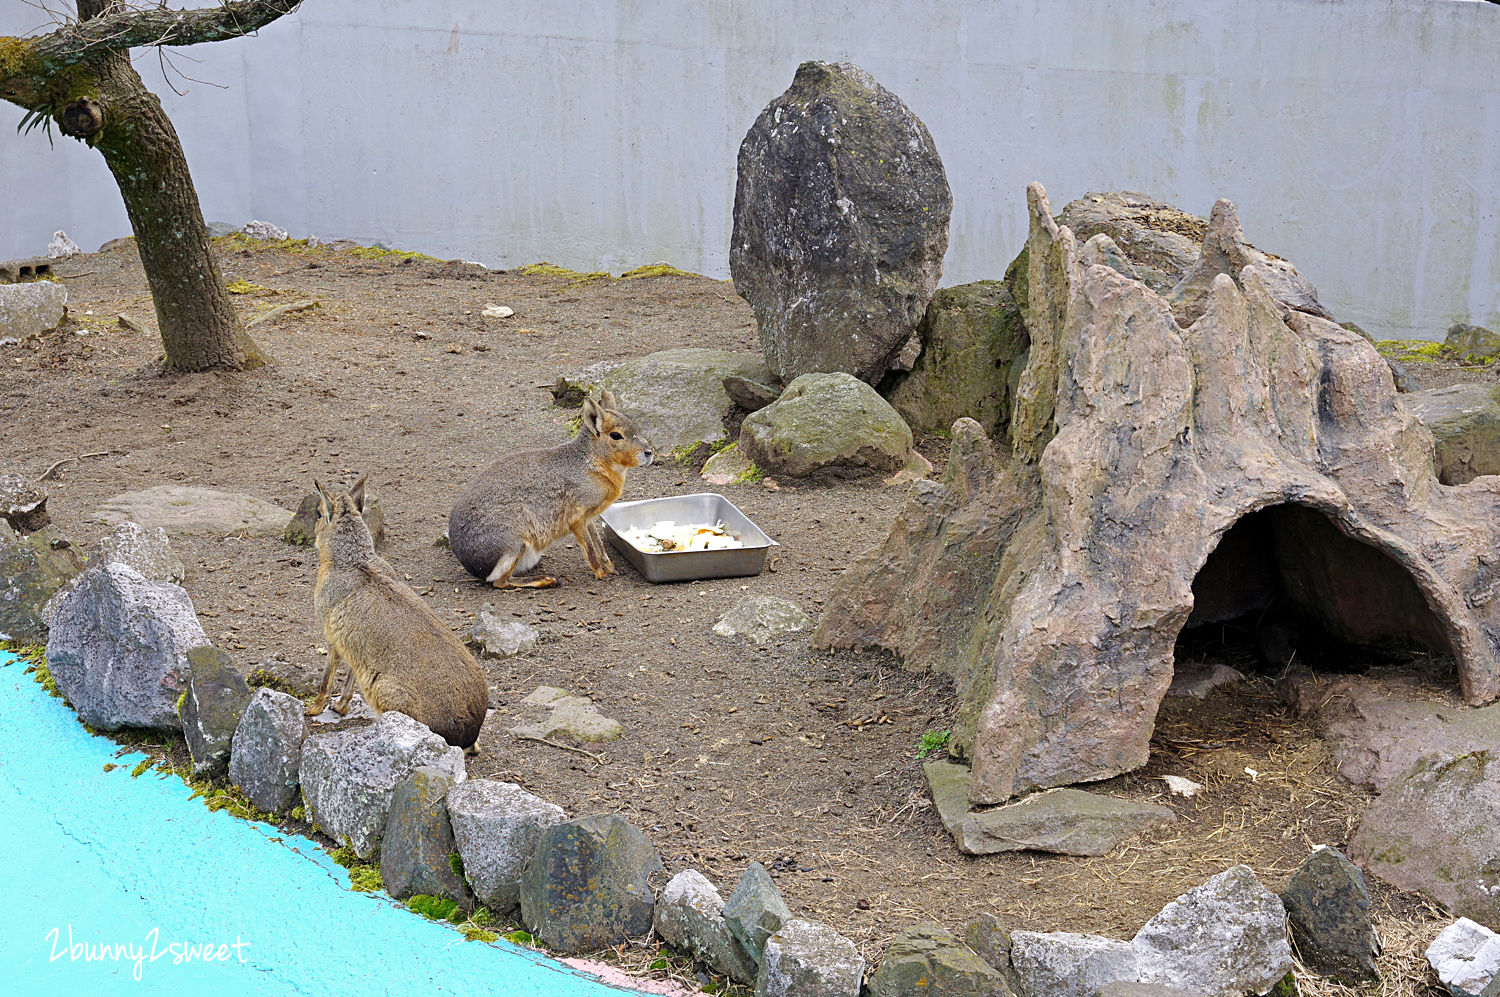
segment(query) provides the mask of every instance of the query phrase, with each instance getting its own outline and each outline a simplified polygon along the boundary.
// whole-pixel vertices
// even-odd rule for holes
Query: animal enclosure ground
[[[1268,676],[1198,700],[1169,698],[1159,720],[1150,765],[1098,788],[1172,806],[1178,822],[1095,860],[1018,854],[971,859],[957,852],[929,800],[914,749],[925,731],[950,727],[955,702],[947,679],[905,672],[888,654],[811,653],[806,633],[761,646],[713,634],[712,623],[746,592],[790,598],[815,616],[846,563],[884,538],[906,492],[875,483],[770,489],[759,483],[712,488],[669,457],[630,474],[624,499],[721,490],[781,544],[759,577],[651,586],[616,555],[619,576],[596,582],[571,538],[556,545],[540,565],[563,582],[558,589],[496,592],[470,578],[438,540],[455,494],[480,470],[509,450],[561,443],[576,411],[553,408],[547,388],[561,372],[677,346],[757,350],[752,314],[727,282],[675,275],[584,282],[397,255],[374,256],[218,239],[224,272],[247,319],[281,305],[317,301],[255,326],[255,340],[280,362],[252,373],[162,376],[150,298],[132,243],[57,264],[69,292],[70,322],[34,343],[0,348],[5,461],[33,478],[64,457],[108,452],[63,464],[47,482],[58,528],[83,547],[108,529],[90,515],[107,496],[171,482],[243,491],[294,509],[316,478],[346,485],[366,471],[387,515],[383,554],[457,631],[467,629],[481,603],[542,630],[542,643],[523,657],[483,663],[493,703],[470,774],[514,781],[580,815],[616,811],[648,832],[672,872],[698,867],[727,895],[751,858],[770,868],[794,913],[830,923],[875,960],[888,937],[918,920],[933,919],[956,931],[985,911],[1012,928],[1128,935],[1175,896],[1241,861],[1277,891],[1315,843],[1345,846],[1370,797],[1337,781],[1314,720],[1297,719],[1277,703]],[[246,673],[261,669],[310,694],[324,669],[311,602],[317,553],[272,539],[176,538],[189,592],[207,632]],[[1383,939],[1389,994],[1434,994],[1420,951],[1448,921],[1424,901],[1370,880]],[[625,727],[620,741],[571,751],[507,734],[538,684],[582,692]],[[1196,798],[1167,797],[1162,774],[1182,774],[1207,785]],[[1453,697],[1452,674],[1419,678],[1433,697]],[[1477,374],[1437,367],[1416,372],[1428,385]],[[487,303],[512,307],[511,318],[484,318]],[[943,441],[924,447],[942,471]],[[122,312],[145,327],[136,332],[116,321]]]

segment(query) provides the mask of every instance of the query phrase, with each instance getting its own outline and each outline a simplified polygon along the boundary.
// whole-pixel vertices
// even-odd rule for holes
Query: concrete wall
[[[619,270],[658,260],[725,277],[738,143],[760,109],[788,85],[801,59],[854,60],[903,98],[928,125],[947,167],[956,205],[943,284],[998,276],[1024,241],[1024,183],[1040,179],[1056,208],[1089,190],[1138,189],[1205,216],[1217,196],[1236,201],[1248,239],[1295,262],[1336,314],[1382,336],[1440,337],[1454,320],[1500,327],[1500,5],[1469,0],[1080,0],[757,0],[567,0],[554,4],[501,4],[488,0],[309,0],[301,11],[251,38],[181,50],[171,60],[182,73],[225,89],[172,77],[183,98],[165,85],[154,52],[137,52],[137,65],[166,103],[183,139],[207,218],[239,223],[257,216],[302,235],[345,236],[505,267],[545,259],[574,268]],[[39,252],[59,227],[88,249],[129,231],[119,199],[100,157],[69,139],[14,135],[20,110],[0,104],[0,258]],[[0,0],[0,35],[46,28],[36,6]]]

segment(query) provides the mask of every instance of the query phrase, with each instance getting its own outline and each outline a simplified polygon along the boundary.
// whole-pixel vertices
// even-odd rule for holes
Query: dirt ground
[[[70,323],[36,342],[0,348],[3,462],[33,477],[71,456],[48,480],[52,515],[63,533],[85,547],[107,530],[90,514],[115,493],[175,482],[249,493],[294,509],[316,478],[346,484],[367,471],[387,514],[383,554],[457,631],[466,628],[483,602],[544,632],[542,643],[523,657],[484,663],[494,706],[469,774],[515,781],[578,815],[617,811],[649,832],[672,872],[696,866],[727,894],[752,858],[771,868],[793,913],[825,921],[854,940],[873,962],[890,936],[919,919],[937,920],[956,932],[984,911],[1015,929],[1083,931],[1126,938],[1170,899],[1241,861],[1277,891],[1315,843],[1345,847],[1369,797],[1336,780],[1315,720],[1298,720],[1276,702],[1271,676],[1198,700],[1167,699],[1146,769],[1103,783],[1102,790],[1171,805],[1178,822],[1095,860],[1026,854],[973,858],[958,853],[928,799],[915,749],[923,732],[950,727],[955,702],[948,680],[904,671],[888,654],[810,653],[807,634],[760,647],[710,631],[719,615],[747,592],[793,599],[815,616],[848,561],[883,538],[906,493],[877,483],[771,489],[759,483],[712,488],[670,458],[630,474],[625,499],[721,490],[782,545],[759,577],[651,586],[616,555],[619,576],[596,582],[571,538],[556,545],[540,565],[563,582],[557,589],[496,592],[469,578],[439,540],[453,498],[470,477],[509,450],[562,442],[574,411],[554,408],[546,388],[562,371],[675,346],[757,349],[752,313],[727,282],[683,275],[583,282],[399,255],[376,256],[219,240],[223,266],[246,318],[287,303],[318,302],[254,328],[255,340],[279,361],[255,373],[162,376],[150,298],[131,243],[56,266],[69,291]],[[247,674],[261,668],[308,692],[324,668],[311,602],[317,554],[275,539],[176,539],[203,626]],[[571,751],[509,735],[521,698],[543,683],[587,694],[625,729],[618,742]],[[1384,994],[1439,994],[1419,953],[1448,921],[1426,902],[1371,880],[1375,913],[1386,942]],[[1405,675],[1435,697],[1451,697],[1455,679],[1441,669]],[[1168,797],[1160,777],[1171,772],[1208,784],[1196,798]],[[1413,371],[1427,385],[1493,375],[1439,366]],[[1306,979],[1304,993],[1357,993]],[[506,320],[481,316],[489,302],[515,309]],[[942,442],[922,447],[942,472]],[[145,328],[122,327],[121,312]]]

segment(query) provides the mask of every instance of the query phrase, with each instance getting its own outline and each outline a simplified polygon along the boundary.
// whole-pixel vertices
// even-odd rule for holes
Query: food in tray
[[[745,545],[741,539],[727,532],[722,521],[710,526],[699,524],[679,524],[674,521],[660,521],[648,528],[640,527],[625,530],[618,533],[622,538],[640,551],[652,553],[699,551],[741,548]]]

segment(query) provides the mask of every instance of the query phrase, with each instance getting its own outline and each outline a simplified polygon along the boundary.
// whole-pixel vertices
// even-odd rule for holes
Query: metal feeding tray
[[[768,551],[779,544],[768,536],[729,500],[715,492],[615,503],[600,514],[607,538],[644,578],[653,583],[758,575],[763,568]],[[722,521],[726,532],[743,542],[743,547],[712,550],[653,552],[640,550],[620,535],[624,531],[649,528],[662,521],[712,526]]]

